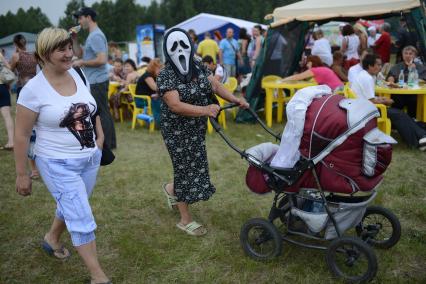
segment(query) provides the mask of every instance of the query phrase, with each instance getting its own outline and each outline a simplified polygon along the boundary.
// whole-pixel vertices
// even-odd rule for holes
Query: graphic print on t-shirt
[[[66,127],[77,139],[82,147],[81,150],[85,148],[95,148],[93,126],[91,122],[91,114],[89,105],[82,103],[73,103],[70,108],[65,115],[65,116],[61,121],[59,125],[61,127]],[[94,105],[94,109],[96,109]]]

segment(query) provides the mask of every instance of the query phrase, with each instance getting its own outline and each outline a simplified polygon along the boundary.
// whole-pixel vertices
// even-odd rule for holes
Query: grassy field
[[[252,260],[243,254],[239,241],[239,231],[244,222],[253,217],[266,217],[272,203],[273,195],[258,196],[248,191],[244,181],[247,164],[215,134],[207,136],[207,144],[211,177],[218,191],[209,202],[201,202],[192,207],[195,219],[208,227],[209,233],[205,237],[197,238],[186,235],[175,227],[178,220],[178,214],[168,210],[161,188],[162,183],[172,178],[171,163],[159,132],[149,134],[147,129],[130,130],[130,123],[117,124],[118,148],[116,152],[117,159],[111,166],[101,168],[91,203],[98,226],[96,233],[100,261],[114,283],[335,283],[326,265],[324,252],[300,248],[287,243],[283,243],[283,254],[271,262],[261,263]],[[48,229],[54,214],[55,203],[40,180],[33,183],[33,195],[25,198],[16,194],[14,185],[15,179],[12,152],[0,151],[0,283],[82,283],[88,279],[88,274],[74,249],[70,261],[60,262],[45,255],[40,246],[41,238]],[[426,153],[408,149],[402,144],[395,146],[393,160],[375,202],[391,209],[400,219],[402,226],[402,238],[396,246],[389,250],[376,250],[379,266],[378,274],[373,283],[426,283]],[[240,147],[248,147],[262,142],[271,141],[270,137],[257,126],[235,124],[229,121],[229,128],[226,132]],[[0,145],[6,142],[4,125],[1,119],[0,124]],[[71,247],[69,235],[65,233],[63,241],[67,247]],[[283,127],[276,124],[277,131]]]

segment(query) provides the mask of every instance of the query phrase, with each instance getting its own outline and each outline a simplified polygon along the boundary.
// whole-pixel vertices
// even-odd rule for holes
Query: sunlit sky
[[[31,7],[40,7],[43,13],[46,14],[49,19],[53,25],[57,25],[59,21],[59,18],[64,16],[64,12],[69,1],[70,0],[0,0],[0,15],[3,15],[10,11],[15,14],[19,8],[23,8],[25,11]],[[151,0],[135,0],[135,2],[141,5],[149,5],[151,2]],[[99,0],[85,0],[86,6],[90,6],[96,2],[102,2]]]

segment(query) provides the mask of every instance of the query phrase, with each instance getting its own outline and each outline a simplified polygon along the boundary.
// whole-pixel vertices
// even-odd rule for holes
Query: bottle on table
[[[413,68],[411,67],[407,70],[409,70],[407,81],[407,85],[410,89],[411,88],[414,86],[414,75]]]
[[[416,68],[414,68],[413,73],[413,87],[415,87],[415,88],[419,87],[419,77],[418,72]]]
[[[398,77],[398,83],[399,87],[404,87],[405,83],[404,75],[404,71],[403,68],[400,72],[400,73]]]
[[[379,86],[383,86],[385,85],[384,81],[385,83],[385,76],[381,73],[383,72],[379,72],[376,77],[376,85]]]

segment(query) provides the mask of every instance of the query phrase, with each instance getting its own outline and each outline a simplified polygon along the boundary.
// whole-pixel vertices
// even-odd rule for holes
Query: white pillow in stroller
[[[279,146],[275,144],[269,142],[267,143],[263,143],[252,147],[245,151],[249,155],[254,159],[249,158],[250,164],[246,174],[246,183],[248,188],[253,192],[259,194],[263,194],[267,193],[271,191],[267,183],[268,175],[261,170],[257,165],[261,163],[269,162],[275,155],[278,150]]]

